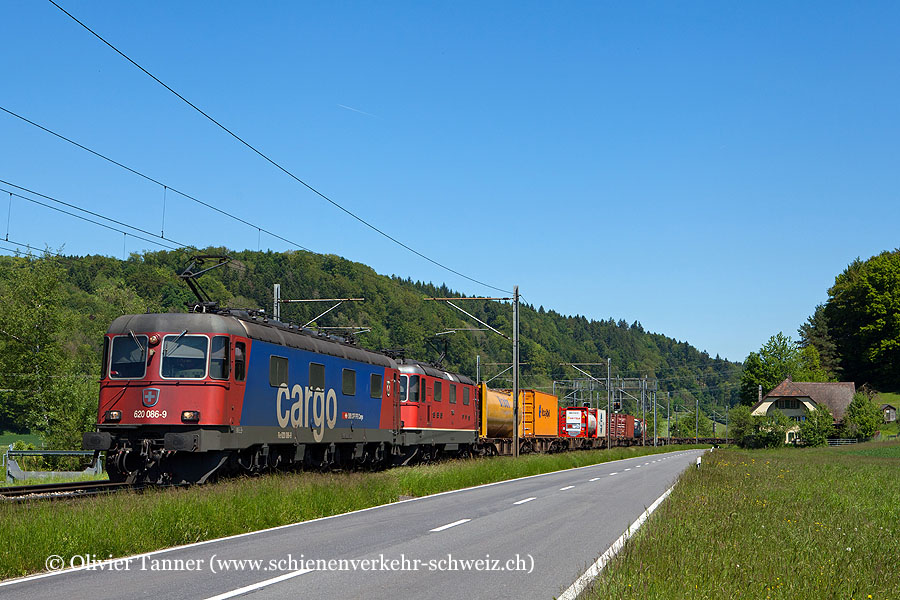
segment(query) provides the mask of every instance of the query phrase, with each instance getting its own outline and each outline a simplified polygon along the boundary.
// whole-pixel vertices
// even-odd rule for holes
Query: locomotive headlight
[[[104,415],[104,421],[109,422],[117,422],[121,420],[122,413],[118,410],[107,410]]]
[[[183,411],[181,417],[182,421],[192,423],[198,422],[200,419],[200,412],[193,410],[191,411]]]

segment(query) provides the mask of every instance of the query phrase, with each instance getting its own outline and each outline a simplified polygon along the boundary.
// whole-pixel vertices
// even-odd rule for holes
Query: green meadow
[[[900,443],[872,443],[838,448],[758,450],[717,450],[705,456],[701,469],[685,472],[670,496],[609,565],[584,597],[595,599],[781,599],[785,600],[868,599],[900,599]]]

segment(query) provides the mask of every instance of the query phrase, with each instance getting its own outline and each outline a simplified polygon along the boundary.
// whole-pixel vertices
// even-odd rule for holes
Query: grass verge
[[[150,490],[142,493],[124,492],[110,496],[85,498],[76,501],[36,502],[21,504],[0,503],[0,539],[4,540],[4,552],[0,554],[0,580],[42,571],[47,557],[56,554],[68,561],[73,556],[89,554],[102,558],[119,557],[342,513],[396,501],[402,496],[420,496],[492,482],[649,454],[688,449],[691,445],[672,448],[641,447],[547,455],[454,461],[430,465],[395,469],[378,473],[316,473],[276,474],[253,478],[235,479],[212,485],[172,490]]]
[[[900,579],[897,575],[900,537],[900,444],[862,444],[850,448],[754,451],[722,450],[706,457],[701,469],[686,472],[666,501],[597,580],[586,598],[658,599],[689,598],[693,600],[746,598],[803,600],[900,598]]]
[[[56,483],[60,483],[108,480],[108,474],[104,472],[98,475],[90,474],[79,475],[75,477],[52,477],[29,479],[18,481],[8,482],[4,480],[0,480],[0,488],[27,485],[36,485]]]

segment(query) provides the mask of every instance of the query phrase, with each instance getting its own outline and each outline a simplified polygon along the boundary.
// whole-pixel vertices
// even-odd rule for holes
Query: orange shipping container
[[[556,437],[558,433],[558,422],[557,418],[558,398],[550,394],[535,390],[520,390],[519,399],[519,437]],[[511,399],[513,393],[509,390],[490,390],[483,382],[480,386],[481,406],[481,436],[489,438],[513,438],[513,409]]]
[[[551,394],[535,390],[521,390],[519,407],[524,420],[520,426],[520,434],[526,437],[558,437],[558,420],[557,416],[558,406],[558,398]]]

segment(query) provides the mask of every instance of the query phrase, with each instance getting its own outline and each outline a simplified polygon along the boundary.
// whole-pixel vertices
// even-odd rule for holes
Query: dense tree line
[[[864,261],[857,259],[836,277],[834,285],[828,291],[828,301],[816,309],[799,331],[802,345],[815,348],[822,359],[823,366],[832,370],[843,380],[854,381],[859,385],[866,384],[883,391],[900,390],[900,250],[883,252]]]
[[[178,275],[188,263],[192,253],[180,250],[131,255],[126,261],[100,256],[72,257],[0,257],[0,428],[37,431],[54,445],[72,447],[94,419],[102,335],[109,323],[120,314],[150,311],[184,312],[196,299]],[[460,296],[445,286],[379,275],[372,268],[335,256],[301,252],[230,252],[224,248],[207,248],[204,254],[230,254],[232,261],[203,275],[201,286],[224,307],[272,310],[272,284],[280,283],[282,299],[364,297],[366,302],[346,303],[312,325],[365,327],[371,330],[358,336],[357,343],[370,349],[403,348],[409,356],[432,361],[445,351],[444,367],[475,377],[477,354],[485,364],[511,361],[510,341],[485,330],[436,336],[451,328],[479,327],[448,305],[424,298]],[[525,304],[520,311],[520,356],[524,386],[550,388],[552,381],[580,376],[560,363],[599,363],[611,357],[614,376],[659,378],[660,394],[681,405],[693,406],[697,398],[702,409],[737,403],[740,364],[712,357],[681,341],[645,331],[639,322],[629,324],[622,320],[591,320]],[[464,308],[499,331],[511,332],[512,312],[508,303],[467,301]],[[303,325],[331,305],[290,304],[282,306],[282,319]],[[485,367],[485,379],[497,373],[503,367]],[[491,384],[501,388],[510,382],[501,376]]]
[[[885,392],[900,390],[900,250],[884,252],[865,261],[855,260],[835,278],[835,284],[829,289],[826,303],[816,307],[813,313],[798,329],[800,338],[797,342],[780,332],[769,339],[758,352],[751,352],[744,362],[744,370],[741,376],[741,401],[748,406],[756,402],[760,385],[765,395],[787,376],[796,381],[820,382],[841,380],[855,382],[858,388],[876,389]]]

